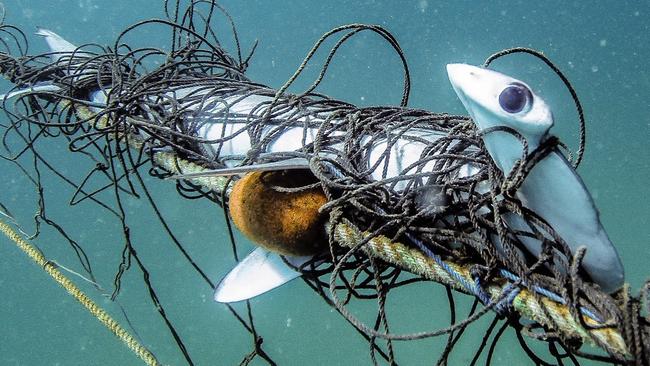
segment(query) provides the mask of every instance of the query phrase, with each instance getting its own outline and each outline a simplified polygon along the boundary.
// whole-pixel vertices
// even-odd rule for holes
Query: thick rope
[[[401,243],[392,241],[383,235],[379,235],[368,239],[369,234],[362,232],[347,220],[343,220],[336,226],[334,231],[337,242],[347,247],[354,248],[360,241],[367,240],[367,244],[361,248],[367,255],[378,258],[405,269],[410,272],[451,287],[461,292],[470,293],[463,282],[474,282],[469,266],[463,266],[448,261],[444,261],[444,266],[420,252]],[[513,309],[521,315],[562,333],[571,338],[579,338],[592,345],[605,344],[612,351],[621,355],[628,355],[628,351],[622,336],[615,328],[603,327],[603,323],[583,314],[584,322],[595,329],[585,329],[572,315],[566,305],[554,301],[546,297],[541,297],[541,303],[537,297],[527,289],[523,288],[511,300]],[[494,281],[485,288],[494,300],[501,298],[505,291],[513,292],[508,281],[500,281],[501,285]]]
[[[0,229],[6,237],[12,241],[33,261],[42,268],[75,299],[86,308],[88,312],[98,320],[109,330],[116,336],[134,353],[148,365],[160,365],[154,355],[137,340],[104,310],[86,295],[70,280],[62,273],[54,263],[46,259],[44,255],[36,248],[15,231],[11,226],[0,220]]]

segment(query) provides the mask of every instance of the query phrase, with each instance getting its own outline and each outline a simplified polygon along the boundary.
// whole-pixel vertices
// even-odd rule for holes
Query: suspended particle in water
[[[424,13],[427,9],[429,5],[428,1],[426,0],[422,0],[420,1],[419,2],[419,7],[421,12]]]

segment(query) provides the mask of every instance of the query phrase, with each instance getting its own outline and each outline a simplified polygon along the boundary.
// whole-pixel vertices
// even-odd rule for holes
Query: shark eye
[[[506,87],[499,95],[499,103],[502,109],[507,112],[512,114],[520,112],[526,108],[532,106],[533,97],[531,92],[525,85],[518,83],[513,83]]]

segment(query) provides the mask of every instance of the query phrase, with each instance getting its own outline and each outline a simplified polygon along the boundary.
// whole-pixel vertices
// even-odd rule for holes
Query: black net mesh
[[[444,365],[467,327],[484,315],[495,316],[473,360],[486,353],[488,363],[501,334],[508,328],[513,329],[530,359],[540,365],[569,359],[577,365],[581,356],[613,363],[647,364],[650,350],[647,339],[648,323],[639,298],[628,295],[627,289],[614,296],[601,292],[581,268],[582,252],[575,253],[542,217],[524,207],[515,193],[531,168],[553,150],[562,146],[557,138],[549,138],[537,149],[525,153],[507,177],[492,162],[470,117],[408,108],[409,74],[404,60],[405,86],[401,107],[359,107],[321,95],[315,91],[340,45],[359,32],[376,32],[405,60],[396,40],[380,26],[357,25],[342,26],[326,34],[283,88],[276,90],[250,80],[245,73],[250,57],[232,56],[223,49],[211,23],[231,20],[217,4],[198,0],[185,7],[168,5],[168,18],[141,22],[124,31],[111,47],[86,45],[64,54],[27,55],[27,39],[20,30],[3,24],[4,49],[0,55],[0,70],[19,90],[32,89],[3,100],[4,158],[21,166],[47,164],[33,147],[42,139],[66,140],[71,151],[86,155],[97,164],[86,176],[101,175],[109,183],[90,192],[83,183],[68,181],[76,190],[73,202],[94,201],[120,218],[125,242],[112,293],[113,300],[120,294],[122,276],[134,263],[146,274],[147,270],[130,243],[130,230],[138,230],[127,223],[120,196],[139,195],[156,207],[143,182],[143,171],[160,178],[186,172],[187,163],[209,169],[274,162],[289,159],[305,159],[315,180],[313,185],[290,189],[301,190],[320,185],[329,200],[323,209],[329,216],[330,250],[301,267],[308,284],[347,319],[370,344],[373,362],[399,363],[393,349],[393,341],[447,335],[447,346],[430,357]],[[424,278],[366,253],[361,242],[352,249],[338,245],[333,228],[344,221],[367,233],[366,241],[381,236],[404,243],[440,263],[455,263],[469,268],[473,281],[459,280],[455,288],[477,297],[466,318],[456,318],[451,288],[447,286],[453,324],[429,332],[406,334],[391,333],[384,304],[396,288],[420,283]],[[580,313],[593,315],[605,327],[623,335],[628,349],[625,355],[596,338],[600,350],[581,348],[583,340],[568,336],[557,327],[526,320],[512,308],[512,297],[524,289],[535,296],[561,299],[578,324],[590,330]],[[337,37],[317,81],[306,92],[296,95],[286,91],[325,39]],[[123,37],[151,24],[163,25],[173,33],[169,50],[130,47],[122,42]],[[176,189],[183,197],[207,199],[227,207],[227,190],[217,191],[191,180],[179,180]],[[258,356],[273,365],[252,325],[253,315],[249,307],[247,316],[232,310],[254,337],[254,350],[241,362],[246,364]],[[374,323],[364,324],[347,308],[351,303],[371,300],[380,305]],[[191,358],[145,274],[149,294],[190,364]],[[523,335],[546,341],[554,361],[544,361],[528,347]],[[93,278],[92,267],[80,245],[62,229],[58,230],[74,249],[89,278]],[[199,276],[213,287],[213,282],[169,231],[169,235]],[[537,238],[542,245],[541,256],[533,257],[520,240],[525,236]],[[528,224],[525,233],[508,226],[504,217],[515,215]],[[485,290],[492,284],[510,282],[509,290],[495,298]],[[176,156],[175,170],[157,160],[160,153]],[[41,206],[36,221],[58,227]],[[41,187],[40,177],[27,167],[23,170]],[[117,198],[114,205],[100,197],[108,192]],[[155,209],[159,221],[165,218]]]

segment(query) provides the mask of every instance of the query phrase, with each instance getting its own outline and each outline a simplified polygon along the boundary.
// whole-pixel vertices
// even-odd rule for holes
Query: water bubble
[[[419,3],[419,7],[421,12],[424,13],[427,9],[429,5],[428,1],[426,0],[420,0]]]
[[[32,19],[34,15],[34,14],[33,10],[29,9],[27,9],[23,8],[22,10],[23,16],[27,19]]]
[[[605,39],[601,39],[599,43],[601,47],[605,47],[607,44],[607,40]]]

